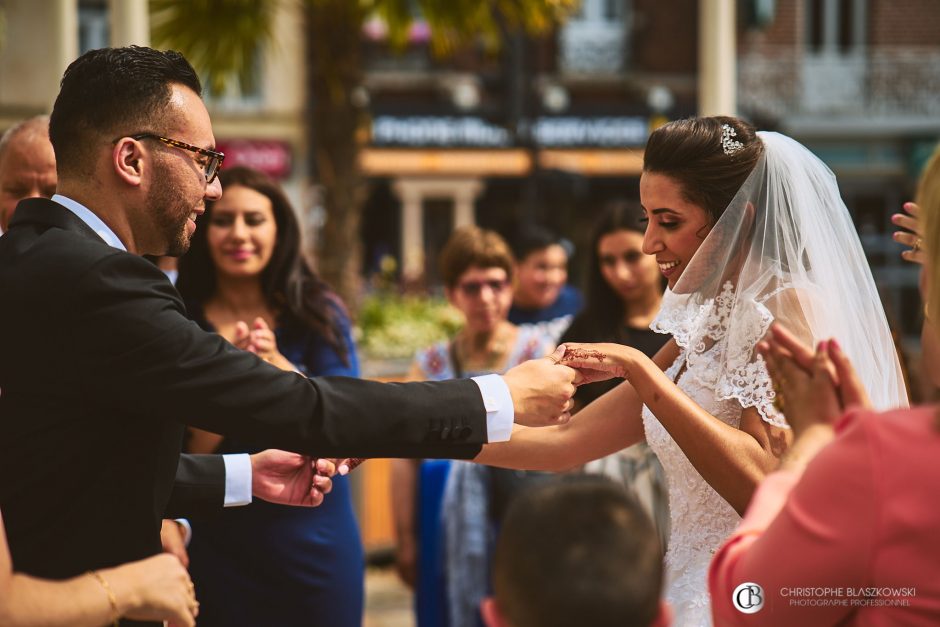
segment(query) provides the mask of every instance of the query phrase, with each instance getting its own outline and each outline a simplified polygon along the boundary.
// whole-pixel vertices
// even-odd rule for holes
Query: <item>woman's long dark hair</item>
[[[280,186],[267,175],[251,168],[237,166],[220,171],[219,177],[223,187],[242,186],[258,192],[270,200],[277,228],[276,240],[271,259],[261,274],[262,292],[269,306],[284,319],[291,320],[309,328],[325,339],[347,365],[349,356],[343,335],[340,317],[343,306],[340,300],[310,267],[301,253],[301,239],[299,225],[294,210]],[[180,260],[177,287],[185,302],[204,306],[216,290],[216,269],[208,250],[207,233],[214,203],[207,201],[205,214],[199,219],[200,227],[196,229],[189,251]]]
[[[613,338],[621,335],[626,308],[621,297],[605,280],[601,270],[598,248],[601,239],[612,233],[623,230],[644,234],[644,228],[640,221],[643,216],[639,203],[620,200],[607,204],[593,230],[589,252],[589,260],[585,307],[575,322],[577,326],[589,332],[592,336]]]

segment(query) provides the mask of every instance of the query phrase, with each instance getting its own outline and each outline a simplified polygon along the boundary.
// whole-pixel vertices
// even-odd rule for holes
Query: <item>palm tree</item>
[[[496,50],[509,33],[522,31],[532,34],[544,33],[556,25],[571,11],[578,0],[305,0],[307,16],[309,135],[314,170],[324,190],[325,222],[317,251],[319,271],[350,305],[358,301],[361,276],[360,223],[367,194],[366,181],[358,163],[366,112],[355,96],[363,78],[361,35],[364,21],[375,14],[386,21],[391,45],[400,49],[407,44],[407,34],[415,14],[415,7],[430,27],[432,52],[445,55],[467,44],[481,41],[489,50]],[[209,77],[208,88],[215,92],[222,92],[234,78],[242,89],[250,87],[252,62],[258,50],[272,41],[276,0],[150,0],[154,45],[180,50],[200,72]]]

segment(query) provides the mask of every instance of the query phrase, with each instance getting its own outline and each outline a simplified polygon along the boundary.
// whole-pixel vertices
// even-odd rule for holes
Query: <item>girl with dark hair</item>
[[[614,201],[605,207],[591,237],[585,306],[562,337],[561,342],[613,342],[633,346],[651,357],[668,341],[669,337],[650,330],[649,326],[660,309],[664,282],[654,257],[643,252],[642,248],[644,235],[643,214],[639,204],[622,201]],[[606,381],[580,386],[575,398],[579,406],[583,407],[617,385],[620,381]]]
[[[346,311],[338,298],[302,258],[300,232],[294,211],[280,187],[265,174],[240,166],[220,172],[225,196],[206,207],[190,249],[180,264],[178,287],[192,318],[207,330],[215,331],[237,346],[253,351],[273,365],[310,376],[358,376],[358,365]],[[246,507],[225,509],[210,517],[193,519],[194,536],[190,547],[191,573],[201,598],[200,626],[304,625],[359,625],[362,619],[364,558],[347,478],[336,476],[330,496],[316,509],[294,508],[257,501]],[[234,439],[192,429],[188,447],[194,453],[252,452],[250,448]]]
[[[665,468],[671,517],[665,597],[675,611],[676,626],[695,626],[711,624],[706,574],[713,551],[734,531],[759,482],[776,467],[791,438],[783,408],[757,347],[775,321],[787,325],[805,342],[835,336],[856,365],[861,380],[876,407],[889,408],[908,404],[896,351],[875,284],[853,224],[831,171],[806,148],[783,134],[756,131],[738,118],[720,116],[674,121],[654,131],[647,142],[639,193],[647,224],[642,250],[653,255],[669,287],[651,329],[673,335],[652,360],[640,350],[619,344],[566,344],[561,363],[578,368],[591,379],[619,376],[628,380],[576,414],[566,426],[514,430],[511,442],[485,445],[476,462],[507,467],[563,470],[646,440]]]
[[[638,202],[612,201],[604,208],[591,237],[585,306],[562,337],[561,342],[612,342],[634,347],[652,358],[668,340],[670,336],[651,331],[650,326],[661,306],[664,283],[654,256],[643,253],[643,214]],[[662,466],[644,441],[587,464],[584,471],[593,474],[602,474],[622,483],[638,499],[654,522],[664,548],[668,539],[669,519],[667,498]],[[575,396],[576,410],[584,407],[621,383],[621,378],[581,385]]]

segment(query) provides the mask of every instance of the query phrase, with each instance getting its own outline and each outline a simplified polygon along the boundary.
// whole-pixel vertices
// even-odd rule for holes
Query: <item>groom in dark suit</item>
[[[0,240],[0,292],[7,304],[0,309],[0,323],[8,336],[0,356],[0,497],[16,569],[38,575],[58,578],[158,553],[159,529],[176,469],[184,423],[270,447],[330,457],[473,457],[484,442],[508,439],[514,421],[530,425],[551,424],[566,418],[577,373],[546,359],[526,363],[501,377],[435,383],[385,384],[342,378],[309,379],[281,371],[190,323],[177,293],[161,272],[138,255],[183,254],[207,199],[217,199],[223,193],[215,175],[221,163],[196,74],[181,55],[132,47],[91,51],[74,62],[65,73],[49,126],[58,168],[58,193],[52,200],[31,199],[19,204],[9,230]]]

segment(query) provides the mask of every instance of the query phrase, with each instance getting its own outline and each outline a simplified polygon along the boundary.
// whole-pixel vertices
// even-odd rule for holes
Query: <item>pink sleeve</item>
[[[866,584],[875,531],[875,489],[869,444],[862,420],[856,420],[811,462],[800,480],[793,473],[779,472],[769,475],[757,490],[739,528],[715,554],[709,572],[709,584],[715,625],[791,626],[809,621],[813,624],[835,624],[852,611],[848,588],[858,588]],[[742,605],[756,604],[758,597],[764,602],[759,611],[748,615],[736,609],[732,598],[737,588],[744,583],[758,584],[762,591],[752,597],[755,587],[743,592],[739,600]]]

